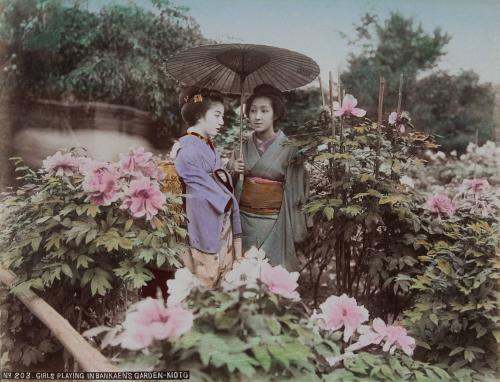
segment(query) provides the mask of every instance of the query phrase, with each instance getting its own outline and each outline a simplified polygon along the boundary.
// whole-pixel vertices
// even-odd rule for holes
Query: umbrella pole
[[[243,87],[245,79],[245,77],[244,76],[240,76],[240,87],[241,91],[240,100],[240,156],[239,154],[240,160],[243,160],[243,123],[244,105],[243,100],[244,102],[244,91]],[[241,183],[243,183],[244,177],[244,173],[240,173],[239,179]]]

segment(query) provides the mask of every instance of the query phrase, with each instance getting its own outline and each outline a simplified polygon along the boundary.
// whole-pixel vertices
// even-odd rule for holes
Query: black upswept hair
[[[286,113],[285,97],[281,91],[271,85],[265,84],[261,84],[254,88],[252,95],[247,99],[245,107],[245,113],[248,117],[250,110],[252,104],[255,99],[259,97],[265,97],[270,99],[274,114],[274,119],[273,126],[276,127],[281,120],[285,117]]]
[[[182,89],[179,95],[179,105],[181,109],[181,114],[182,118],[188,127],[194,126],[198,121],[198,120],[204,116],[213,103],[217,102],[224,103],[224,98],[221,92],[204,88],[192,87],[188,87]]]

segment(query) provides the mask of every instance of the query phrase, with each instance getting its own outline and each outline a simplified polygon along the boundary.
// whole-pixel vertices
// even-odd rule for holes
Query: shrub
[[[183,219],[174,207],[180,204],[179,196],[165,194],[160,189],[161,173],[151,153],[145,153],[142,148],[123,155],[120,163],[98,162],[84,156],[76,156],[75,152],[65,153],[58,152],[44,161],[44,167],[36,172],[24,166],[19,158],[15,159],[21,184],[19,189],[2,194],[3,216],[0,237],[1,265],[16,273],[17,281],[11,292],[15,294],[31,289],[35,290],[79,331],[82,326],[94,325],[111,320],[125,303],[127,289],[136,290],[152,279],[152,273],[147,267],[178,267],[186,231],[178,225]],[[46,339],[51,342],[47,333],[40,339],[41,324],[35,325],[27,310],[12,297],[7,302],[7,321],[2,328],[11,332],[16,341],[4,343],[13,363],[19,361],[28,365],[43,358],[43,353],[52,347],[42,345]]]

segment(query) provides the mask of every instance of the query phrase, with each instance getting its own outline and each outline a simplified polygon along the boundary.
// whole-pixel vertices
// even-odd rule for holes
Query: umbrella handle
[[[243,100],[244,102],[244,92],[243,88],[245,77],[241,75],[240,78],[240,88],[241,92],[240,97],[240,160],[243,160],[243,118],[245,106]],[[243,185],[244,175],[244,169],[243,171],[239,176],[239,180],[241,184],[242,185]]]

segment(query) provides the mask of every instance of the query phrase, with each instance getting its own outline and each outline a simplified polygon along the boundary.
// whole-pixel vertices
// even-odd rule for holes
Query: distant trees
[[[22,99],[45,97],[53,99],[71,99],[83,101],[97,101],[113,103],[134,107],[151,113],[155,119],[161,120],[169,131],[157,132],[161,135],[168,135],[179,129],[177,95],[174,81],[168,78],[164,70],[166,60],[171,54],[189,47],[206,43],[197,24],[187,13],[185,9],[173,6],[169,0],[151,0],[159,11],[155,13],[131,3],[124,5],[111,5],[104,7],[97,13],[93,13],[84,8],[81,1],[68,2],[60,0],[20,0],[16,1],[0,0],[0,38],[6,45],[6,56],[1,60],[4,68],[0,75],[0,84],[14,96]]]
[[[351,43],[360,49],[360,53],[350,55],[348,70],[342,74],[341,79],[348,93],[354,94],[371,115],[376,115],[379,76],[385,76],[386,86],[384,108],[387,114],[396,108],[400,73],[404,73],[403,109],[408,110],[416,127],[436,135],[438,143],[446,150],[464,150],[468,142],[477,140],[481,144],[491,137],[494,127],[493,113],[494,109],[494,93],[490,84],[480,84],[478,75],[470,71],[454,75],[443,72],[431,72],[445,53],[444,49],[451,37],[439,28],[430,33],[425,31],[411,18],[406,18],[398,13],[393,13],[382,23],[373,16],[366,14],[356,28],[357,36]]]

